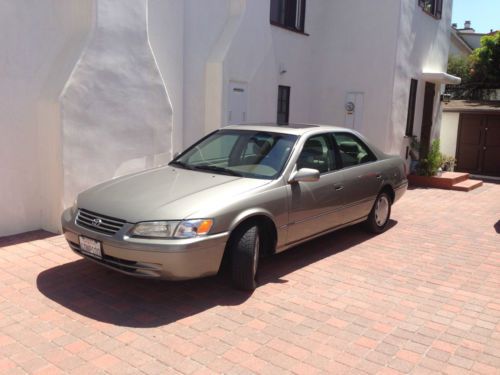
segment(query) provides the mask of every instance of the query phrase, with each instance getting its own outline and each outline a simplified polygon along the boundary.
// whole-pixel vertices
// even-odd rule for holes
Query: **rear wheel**
[[[254,224],[249,225],[245,225],[237,229],[233,236],[230,246],[231,258],[231,268],[232,282],[235,287],[239,289],[251,291],[255,289],[256,285],[255,277],[256,278],[261,245],[261,241],[259,233],[259,227]]]
[[[365,225],[368,231],[377,234],[384,232],[387,227],[389,221],[391,210],[391,199],[386,192],[381,192],[378,196],[370,213]]]

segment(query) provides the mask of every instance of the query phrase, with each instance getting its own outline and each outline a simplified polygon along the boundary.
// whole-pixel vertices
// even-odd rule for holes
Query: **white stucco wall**
[[[443,112],[440,133],[440,139],[441,151],[444,155],[455,157],[456,153],[458,132],[460,113],[452,112]]]
[[[401,1],[401,21],[399,26],[394,87],[392,102],[391,118],[385,152],[398,153],[404,157],[409,140],[404,137],[405,133],[408,110],[408,104],[411,78],[418,79],[418,84],[413,133],[420,138],[423,111],[425,88],[425,81],[422,77],[422,72],[446,72],[450,40],[450,31],[449,26],[451,22],[452,4],[451,0],[443,2],[442,19],[438,20],[428,15],[418,6],[418,2],[409,0]],[[434,104],[432,137],[436,138],[439,134],[441,112],[440,94],[445,87],[437,82]]]
[[[184,146],[191,144],[205,134],[205,77],[206,65],[214,45],[222,32],[228,19],[230,7],[229,0],[211,0],[209,7],[204,0],[184,0],[185,7],[184,32],[184,119],[183,128]]]
[[[48,196],[58,192],[59,170],[54,164],[58,158],[58,97],[82,49],[90,26],[91,2],[84,0],[46,0],[42,1],[0,1],[0,43],[2,50],[0,57],[0,128],[2,134],[0,138],[0,213],[0,236],[41,228],[44,219],[53,208],[54,202],[47,202]]]
[[[186,143],[196,140],[203,133],[225,125],[229,81],[248,83],[248,122],[276,121],[277,85],[291,86],[290,122],[308,122],[344,125],[346,114],[344,106],[347,92],[363,93],[362,121],[356,127],[382,149],[388,152],[404,154],[406,143],[404,136],[408,106],[410,78],[419,78],[424,71],[446,71],[449,40],[449,23],[451,15],[451,1],[445,2],[442,20],[437,20],[424,13],[413,0],[383,0],[379,1],[361,0],[354,2],[335,2],[324,0],[314,0],[307,3],[305,30],[308,35],[303,35],[272,26],[269,22],[269,5],[267,1],[227,0],[225,4],[227,12],[211,13],[210,32],[219,32],[217,40],[209,40],[209,35],[203,35],[202,39],[186,43],[186,48],[190,49],[189,59],[206,60],[204,87],[197,86],[201,67],[197,68],[198,79],[188,71],[185,90],[193,92],[186,96],[185,115],[198,121],[187,121],[186,129],[189,134]],[[425,82],[420,78],[415,119],[415,134],[419,134],[422,117]],[[435,136],[439,132],[440,110],[439,94],[442,89],[438,84],[433,118],[437,125],[433,130]],[[205,108],[195,108],[192,103],[205,99]],[[200,44],[213,46],[208,52],[202,47],[200,52]],[[205,129],[199,123],[199,119],[205,117]],[[197,14],[201,12],[199,8],[188,10]],[[376,29],[377,43],[371,38]],[[187,62],[193,67],[199,63]],[[280,75],[281,67],[287,71]],[[196,24],[203,21],[196,17]]]
[[[148,33],[147,0],[96,0],[94,10],[94,23],[89,41],[68,82],[61,97],[63,188],[64,207],[68,207],[79,192],[100,182],[122,175],[152,167],[168,162],[172,155],[172,109],[166,88],[149,43]]]
[[[310,111],[312,80],[310,79],[312,72],[311,55],[313,44],[310,37],[271,26],[269,22],[269,2],[263,1],[230,0],[228,4],[229,14],[223,30],[214,44],[207,62],[205,86],[206,113],[205,120],[205,128],[207,132],[227,124],[228,98],[228,88],[231,81],[248,84],[247,122],[275,122],[278,85],[291,86],[290,122],[310,122]],[[313,25],[322,1],[308,3],[306,18],[306,32],[309,32],[309,25]],[[286,73],[280,75],[280,68],[286,69]]]
[[[149,0],[148,5],[148,30],[149,40],[159,69],[166,86],[172,109],[172,152],[174,153],[183,149],[184,100],[184,18],[184,0]]]
[[[276,122],[277,85],[291,86],[290,111],[290,122],[311,122],[343,125],[345,117],[345,97],[348,92],[363,92],[365,96],[363,123],[357,130],[364,132],[379,146],[384,147],[386,139],[385,129],[390,120],[393,75],[399,17],[399,0],[384,0],[383,8],[389,10],[380,17],[372,17],[381,5],[368,0],[357,2],[333,2],[325,0],[308,1],[307,5],[305,27],[307,35],[291,32],[269,24],[269,2],[234,0],[226,2],[227,14],[211,15],[212,28],[219,24],[217,17],[226,16],[218,39],[213,42],[208,58],[204,88],[197,90],[197,99],[205,98],[205,133],[226,124],[228,88],[230,81],[248,83],[248,122]],[[189,118],[200,118],[202,114],[200,109],[190,107],[193,96],[189,92],[186,98],[185,115]],[[186,127],[190,131],[192,141],[199,137],[200,127],[187,120]],[[376,43],[369,37],[375,28],[382,43]],[[185,91],[193,90],[191,83],[198,81],[187,79]],[[194,47],[187,43],[186,48],[199,50],[197,43]],[[285,74],[280,74],[281,69],[287,70]]]
[[[345,97],[348,92],[364,93],[363,121],[357,130],[363,133],[381,149],[387,149],[387,134],[391,108],[397,35],[400,9],[400,0],[360,0],[355,2],[351,1],[325,1],[319,11],[321,24],[313,38],[315,42],[312,61],[314,74],[314,97],[311,110],[311,121],[344,126],[346,114],[345,105]]]

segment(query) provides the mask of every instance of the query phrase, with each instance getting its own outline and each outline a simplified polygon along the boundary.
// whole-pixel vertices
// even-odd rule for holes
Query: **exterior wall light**
[[[449,94],[442,94],[441,97],[441,102],[445,103],[449,103],[451,100],[451,95]]]

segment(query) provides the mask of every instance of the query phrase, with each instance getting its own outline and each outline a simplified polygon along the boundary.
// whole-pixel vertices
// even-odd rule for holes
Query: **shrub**
[[[418,174],[425,176],[435,176],[441,167],[443,163],[443,158],[440,152],[440,143],[439,139],[435,139],[432,143],[427,157],[421,160],[420,161],[418,169]]]

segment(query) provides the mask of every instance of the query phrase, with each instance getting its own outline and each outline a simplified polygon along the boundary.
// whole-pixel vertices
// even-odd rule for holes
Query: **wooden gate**
[[[500,177],[500,115],[496,114],[461,114],[460,118],[459,127],[456,156],[457,160],[457,171],[467,172],[480,175]]]

